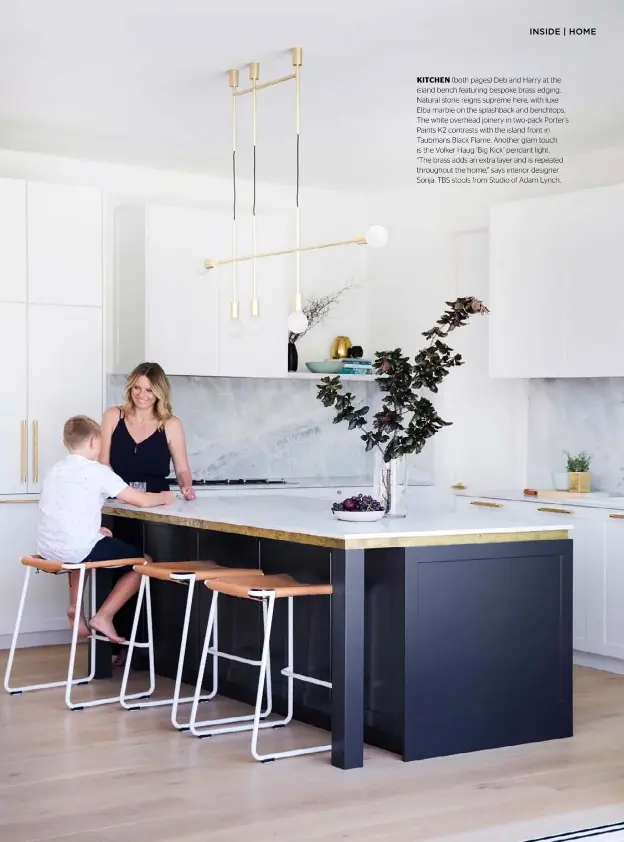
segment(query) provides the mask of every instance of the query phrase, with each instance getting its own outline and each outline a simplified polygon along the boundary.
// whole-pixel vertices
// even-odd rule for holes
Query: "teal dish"
[[[310,372],[317,374],[339,374],[342,370],[343,364],[343,360],[338,360],[334,361],[312,362],[306,362],[305,365]]]

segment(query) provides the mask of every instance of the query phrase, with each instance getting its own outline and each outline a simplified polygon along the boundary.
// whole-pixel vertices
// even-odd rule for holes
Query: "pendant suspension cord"
[[[252,217],[252,254],[256,254],[257,239],[256,216],[257,180],[256,179],[256,158],[257,136],[257,84],[259,77],[259,67],[258,63],[251,63],[249,69],[252,86],[252,132],[253,154],[253,194]],[[257,293],[256,261],[254,257],[252,264],[252,291],[251,312],[252,316],[259,316],[259,305]]]
[[[296,256],[296,282],[295,311],[302,311],[302,304],[300,270],[300,205],[299,201],[300,185],[300,77],[301,55],[300,50],[293,52],[293,63],[295,63],[295,111],[296,133],[296,191],[295,226]]]
[[[239,307],[237,281],[237,265],[236,261],[237,253],[237,235],[236,220],[237,202],[236,177],[236,149],[237,127],[237,103],[236,90],[238,86],[239,76],[237,70],[232,70],[229,74],[232,93],[232,165],[233,187],[232,228],[232,253],[233,257],[232,270],[232,288],[231,315],[233,319],[239,319]]]

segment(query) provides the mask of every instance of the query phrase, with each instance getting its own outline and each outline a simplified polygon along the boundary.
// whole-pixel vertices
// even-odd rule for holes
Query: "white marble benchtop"
[[[324,546],[350,549],[469,543],[484,543],[517,540],[542,540],[567,537],[568,526],[555,521],[545,522],[535,513],[527,512],[526,516],[503,515],[484,509],[457,513],[452,508],[452,499],[447,507],[438,501],[410,500],[408,517],[402,518],[387,518],[371,523],[355,523],[338,521],[332,513],[330,500],[271,493],[259,495],[213,495],[188,502],[177,498],[171,505],[141,510],[112,500],[104,506],[104,513],[155,522]]]
[[[605,492],[597,492],[569,494],[553,492],[539,492],[538,496],[524,495],[522,489],[501,490],[483,489],[477,487],[454,491],[455,495],[473,498],[512,501],[521,501],[536,504],[546,504],[567,507],[581,507],[607,509],[618,511],[624,511],[624,496],[611,496]]]

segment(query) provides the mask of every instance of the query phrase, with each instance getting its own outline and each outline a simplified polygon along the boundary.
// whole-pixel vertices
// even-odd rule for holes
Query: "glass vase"
[[[407,513],[407,459],[403,456],[393,459],[388,462],[384,461],[382,452],[377,452],[375,460],[374,483],[374,495],[385,506],[386,517],[405,517]]]

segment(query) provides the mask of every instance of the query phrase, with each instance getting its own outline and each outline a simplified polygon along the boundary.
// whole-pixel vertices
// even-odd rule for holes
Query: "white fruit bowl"
[[[362,512],[350,511],[333,511],[334,516],[338,519],[343,521],[358,522],[373,522],[381,520],[385,515],[385,511],[366,511]]]

